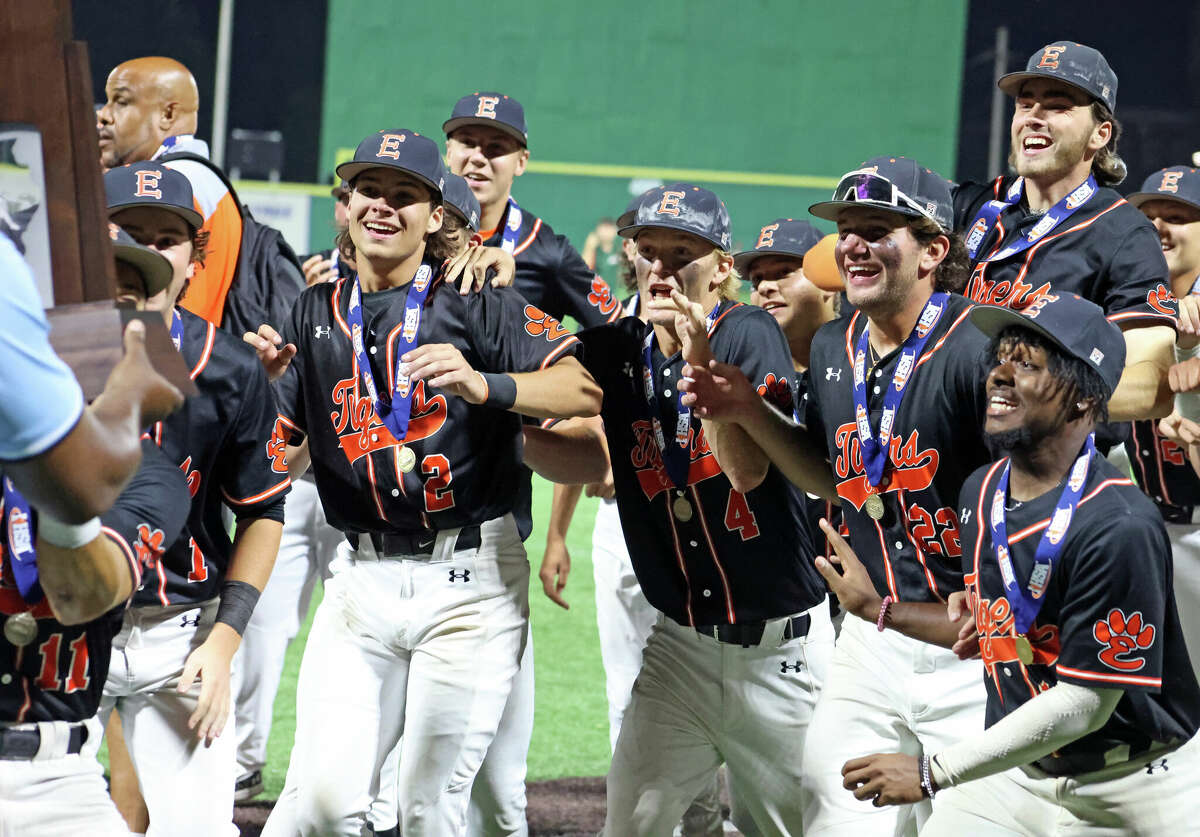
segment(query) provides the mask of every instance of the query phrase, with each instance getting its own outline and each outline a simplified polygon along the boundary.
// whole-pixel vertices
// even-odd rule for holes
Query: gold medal
[[[32,613],[26,611],[8,617],[4,624],[3,630],[5,638],[13,645],[19,647],[27,645],[36,639],[38,632],[37,622]]]
[[[870,518],[874,520],[879,520],[884,516],[885,507],[880,495],[872,493],[868,495],[864,505],[866,511]]]
[[[1034,656],[1031,644],[1028,638],[1024,635],[1018,635],[1015,639],[1015,643],[1017,655],[1022,664],[1027,666],[1032,664]]]
[[[685,523],[691,520],[693,513],[693,508],[689,501],[681,494],[674,501],[672,506],[675,517],[680,521]]]
[[[411,472],[414,468],[416,464],[416,456],[414,452],[411,448],[401,445],[398,457],[398,462],[400,470],[405,473]]]

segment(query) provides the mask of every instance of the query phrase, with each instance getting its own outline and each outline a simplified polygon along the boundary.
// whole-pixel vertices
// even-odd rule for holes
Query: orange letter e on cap
[[[1164,192],[1178,193],[1178,182],[1182,176],[1182,172],[1176,171],[1169,171],[1163,173],[1162,181],[1157,191]]]
[[[663,214],[675,216],[679,216],[680,212],[679,202],[686,196],[682,191],[665,191],[662,196],[660,203],[656,210],[656,214]]]
[[[1060,45],[1046,46],[1037,68],[1059,69],[1059,64],[1058,59],[1067,47]]]
[[[159,188],[159,180],[163,174],[158,170],[140,170],[136,172],[136,182],[135,197],[148,197],[156,199],[162,199],[161,191]]]
[[[499,98],[494,96],[481,96],[478,101],[476,116],[494,119],[496,118],[495,108],[499,101]]]
[[[761,229],[759,237],[754,249],[769,248],[774,246],[773,234],[780,225],[776,223],[765,226]]]
[[[381,139],[381,144],[376,156],[379,157],[388,157],[399,160],[399,144],[405,141],[405,136],[400,134],[384,134]]]

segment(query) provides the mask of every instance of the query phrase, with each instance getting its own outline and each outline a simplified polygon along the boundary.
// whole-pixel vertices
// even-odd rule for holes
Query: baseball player
[[[942,602],[963,588],[956,497],[968,473],[990,459],[981,437],[986,344],[981,334],[964,323],[972,303],[947,291],[962,285],[966,261],[961,242],[951,231],[952,205],[948,184],[939,175],[907,158],[878,157],[843,176],[831,200],[811,206],[810,213],[838,224],[836,259],[855,315],[823,325],[811,342],[809,387],[805,429],[782,413],[763,410],[749,383],[726,366],[691,370],[686,401],[706,415],[740,425],[798,486],[820,496],[840,499],[844,523],[882,604],[874,615],[848,609],[805,742],[802,786],[805,834],[910,834],[929,808],[879,809],[851,798],[842,788],[841,765],[849,759],[885,746],[913,753],[932,750],[982,728],[985,694],[979,687],[980,666],[931,643],[946,622],[944,607],[932,618],[919,605]],[[922,615],[914,638],[886,628],[906,626],[912,611]]]
[[[195,80],[187,67],[169,57],[151,56],[129,60],[113,68],[106,81],[106,103],[99,113],[99,144],[102,167],[109,168],[154,159],[184,150],[208,158],[208,144],[195,138],[199,98]],[[182,304],[185,309],[219,326],[223,321],[226,299],[237,270],[242,234],[242,215],[225,185],[206,165],[195,161],[175,161],[169,165],[185,175],[191,184],[195,209],[202,215],[202,229],[207,235],[205,263],[194,268],[188,295]]]
[[[516,99],[496,92],[477,92],[459,98],[443,126],[446,136],[446,161],[451,172],[465,178],[481,207],[479,239],[485,244],[500,247],[516,259],[515,289],[529,302],[561,321],[570,315],[582,328],[615,320],[620,314],[620,304],[605,281],[590,269],[564,235],[559,235],[542,219],[517,204],[512,195],[513,180],[524,172],[529,156],[525,110]],[[530,634],[508,708],[472,791],[471,834],[493,837],[521,837],[526,833],[524,776],[534,713],[534,675],[532,638]],[[522,537],[527,537],[532,528],[532,486],[530,472],[522,465],[521,497],[514,511]]]
[[[176,306],[205,241],[187,177],[155,163],[139,163],[108,170],[105,183],[110,219],[137,240],[163,254],[174,267],[170,285],[138,306],[162,314],[199,390],[180,411],[146,431],[186,476],[192,500],[188,518],[188,537],[148,557],[141,584],[117,636],[101,709],[102,719],[116,708],[150,818],[149,834],[231,834],[235,774],[234,735],[220,735],[229,712],[232,659],[274,561],[282,528],[283,500],[290,486],[281,436],[265,374],[252,352],[225,332]],[[237,534],[231,539],[221,515],[225,504],[237,515]]]
[[[1200,688],[1191,670],[1172,594],[1170,547],[1159,512],[1133,483],[1096,453],[1093,432],[1123,371],[1124,339],[1102,310],[1072,294],[1056,293],[1025,314],[987,305],[974,309],[970,319],[993,338],[986,433],[1009,456],[977,470],[965,483],[960,501],[967,593],[986,674],[988,726],[919,759],[907,754],[873,755],[846,764],[845,784],[858,798],[888,806],[938,794],[933,815],[921,834],[1183,834],[1196,830],[1191,810],[1178,803],[1200,777]],[[848,576],[854,575],[852,552],[838,547]]]
[[[1001,76],[997,84],[1016,101],[1011,127],[1010,162],[1018,176],[1002,176],[987,184],[965,183],[955,189],[955,224],[964,237],[974,268],[965,293],[975,301],[1024,309],[1051,292],[1073,292],[1096,303],[1123,329],[1127,344],[1127,371],[1108,408],[1114,421],[1162,417],[1171,411],[1171,394],[1165,378],[1171,359],[1176,306],[1157,233],[1148,221],[1111,188],[1124,180],[1125,166],[1116,152],[1121,129],[1115,116],[1117,77],[1099,51],[1074,42],[1057,41],[1031,55],[1025,70]]]
[[[1133,422],[1131,437],[1125,442],[1123,461],[1113,457],[1114,465],[1127,464],[1137,482],[1160,509],[1171,541],[1174,566],[1175,595],[1194,670],[1200,671],[1200,527],[1194,509],[1200,505],[1200,479],[1187,460],[1186,442],[1164,436],[1154,421]],[[1200,354],[1200,338],[1196,337],[1199,323],[1200,299],[1192,291],[1200,275],[1200,172],[1190,167],[1172,166],[1153,173],[1127,200],[1142,211],[1157,230],[1169,270],[1172,292],[1180,301],[1180,330],[1175,358],[1181,362]],[[1200,411],[1189,408],[1196,400],[1186,395],[1180,397],[1176,410],[1200,419]]]
[[[573,357],[578,342],[559,323],[509,289],[488,288],[463,297],[435,274],[451,248],[441,236],[443,166],[435,143],[408,130],[391,130],[369,135],[338,173],[352,184],[348,224],[359,270],[355,280],[310,286],[279,334],[265,324],[251,340],[278,381],[279,421],[294,432],[291,464],[298,472],[310,458],[327,520],[347,534],[310,633],[297,688],[297,732],[285,787],[264,834],[359,834],[385,758],[403,734],[399,774],[401,828],[407,836],[463,833],[469,787],[500,719],[527,630],[528,563],[512,512],[517,490],[521,424],[518,413],[558,417],[596,413],[600,392]]]
[[[606,835],[667,834],[723,760],[748,814],[763,833],[800,833],[800,810],[794,791],[800,780],[800,749],[834,638],[823,589],[808,563],[811,550],[778,470],[734,432],[702,422],[680,403],[678,384],[686,366],[714,356],[743,366],[763,397],[791,408],[791,366],[782,332],[767,313],[737,302],[728,213],[716,194],[689,184],[677,183],[647,191],[619,221],[620,235],[637,240],[636,272],[644,322],[633,317],[580,333],[585,361],[606,393],[602,413],[622,524],[635,571],[648,601],[660,611],[646,646],[641,669],[623,719],[608,780]],[[580,455],[604,456],[599,445]]]
[[[3,476],[0,537],[0,733],[0,834],[42,835],[77,833],[112,835],[129,833],[107,793],[96,755],[102,733],[96,714],[109,659],[112,635],[119,629],[123,607],[140,580],[143,538],[172,542],[183,527],[189,502],[183,476],[150,442],[141,445],[141,467],[110,509],[82,525],[66,523],[54,513],[34,507],[8,476]],[[53,485],[56,466],[46,461],[79,441],[93,417],[76,413],[83,399],[59,398],[39,406],[38,413],[11,425],[10,444],[0,456],[25,460],[26,468],[38,459],[44,472],[34,477],[43,487],[67,493],[67,485]],[[0,244],[8,295],[3,308],[11,316],[2,332],[22,339],[22,357],[36,357],[47,344],[19,320],[24,295],[37,302],[31,275],[6,238]],[[171,268],[163,257],[137,245],[122,233],[114,240],[119,285],[141,297],[170,281]],[[137,351],[132,350],[89,412],[111,413],[115,399],[127,398],[125,409],[140,419],[145,400],[131,387],[120,393]],[[19,380],[30,386],[53,386],[53,374],[26,378],[16,357],[4,352]],[[2,424],[8,429],[23,398],[15,391],[7,392]],[[178,404],[178,392],[167,385],[164,403]],[[61,440],[63,420],[80,422]],[[137,370],[164,384],[143,361]],[[97,459],[109,454],[101,447]]]

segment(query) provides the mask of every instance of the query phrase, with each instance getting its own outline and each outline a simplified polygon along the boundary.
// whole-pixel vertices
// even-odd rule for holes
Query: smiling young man
[[[713,357],[744,369],[760,397],[790,411],[792,366],[783,334],[767,312],[734,301],[738,279],[729,249],[730,223],[724,204],[711,191],[677,182],[648,191],[618,221],[621,236],[636,239],[635,269],[642,315],[581,332],[586,364],[604,390],[603,418],[621,522],[633,567],[647,600],[659,611],[621,726],[608,779],[606,834],[613,836],[668,834],[723,760],[740,805],[762,834],[800,834],[803,826],[796,789],[801,783],[801,750],[812,707],[822,683],[834,636],[822,585],[810,565],[812,550],[780,473],[736,428],[703,422],[679,401],[685,363],[700,364]]]
[[[172,266],[171,284],[147,298],[120,283],[119,297],[161,314],[200,391],[175,414],[147,429],[148,435],[186,475],[192,498],[186,537],[166,549],[146,546],[142,580],[114,644],[114,662],[109,671],[100,714],[119,711],[126,741],[150,815],[150,834],[211,835],[233,832],[234,735],[222,734],[230,709],[232,662],[260,592],[271,574],[282,527],[284,498],[290,486],[268,381],[254,355],[239,341],[177,305],[202,254],[206,239],[186,176],[157,163],[139,163],[110,169],[104,177],[110,219],[138,242],[162,254]],[[222,514],[223,505],[232,509],[238,521],[232,540]]]
[[[945,609],[932,608],[963,587],[956,501],[963,482],[974,468],[989,460],[980,429],[984,410],[985,340],[965,323],[971,302],[951,292],[960,287],[966,272],[961,242],[952,231],[950,186],[938,174],[905,157],[877,157],[843,176],[831,200],[811,206],[810,213],[838,224],[835,258],[856,315],[824,325],[812,340],[811,367],[826,373],[811,377],[805,428],[781,412],[767,410],[738,371],[718,364],[709,370],[692,368],[683,387],[702,417],[739,425],[800,489],[841,502],[843,519],[880,603],[874,613],[842,601],[847,613],[805,743],[802,785],[805,834],[889,835],[912,832],[928,808],[878,809],[852,799],[842,788],[841,765],[850,758],[878,749],[881,743],[913,753],[931,750],[982,727],[985,695],[979,685],[980,667],[933,643],[946,623]]]
[[[298,684],[296,737],[283,793],[263,834],[360,835],[383,762],[403,733],[398,778],[400,824],[405,835],[464,833],[470,787],[499,722],[527,635],[529,566],[513,512],[518,492],[522,426],[519,413],[543,418],[596,414],[600,391],[574,358],[579,343],[560,323],[506,287],[463,296],[442,277],[442,263],[455,253],[442,235],[444,169],[436,144],[411,130],[390,130],[368,135],[337,172],[352,185],[347,225],[359,272],[353,279],[314,285],[303,293],[281,335],[268,326],[247,337],[278,384],[279,423],[293,433],[288,462],[297,475],[311,465],[328,522],[346,534],[307,642]]]
[[[970,313],[973,323],[993,338],[985,432],[1008,457],[980,468],[965,483],[960,500],[968,606],[973,610],[988,696],[987,731],[978,731],[919,759],[907,754],[873,755],[851,761],[844,768],[846,788],[880,806],[912,802],[942,792],[921,835],[1004,834],[1183,834],[1195,829],[1192,811],[1177,803],[1200,776],[1200,689],[1190,667],[1171,589],[1172,555],[1160,517],[1145,495],[1095,451],[1094,430],[1124,369],[1124,340],[1101,309],[1073,294],[1057,293],[1023,314],[1002,307],[980,306]],[[849,575],[855,572],[854,554],[840,542],[838,552]],[[955,640],[954,629],[944,622],[946,644]]]
[[[955,190],[955,220],[974,265],[965,294],[975,301],[1025,309],[1052,292],[1076,293],[1102,307],[1125,334],[1127,370],[1111,401],[1110,414],[1114,421],[1162,417],[1172,410],[1168,380],[1176,307],[1157,234],[1148,221],[1111,188],[1123,181],[1126,169],[1116,151],[1121,128],[1115,116],[1117,77],[1099,51],[1087,46],[1059,40],[1032,54],[1024,71],[1007,74],[997,81],[1001,89],[1016,100],[1010,131],[1010,163],[1017,176],[1002,175],[990,183],[963,183]]]

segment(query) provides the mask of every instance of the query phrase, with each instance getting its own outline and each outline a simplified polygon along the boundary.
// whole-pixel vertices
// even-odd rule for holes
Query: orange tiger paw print
[[[1106,646],[1098,654],[1100,660],[1108,666],[1116,670],[1129,672],[1141,670],[1146,664],[1144,657],[1131,658],[1130,655],[1149,648],[1154,642],[1156,631],[1152,624],[1143,624],[1141,612],[1135,612],[1127,618],[1121,609],[1113,608],[1105,619],[1097,620],[1093,629],[1093,636],[1100,643]]]

